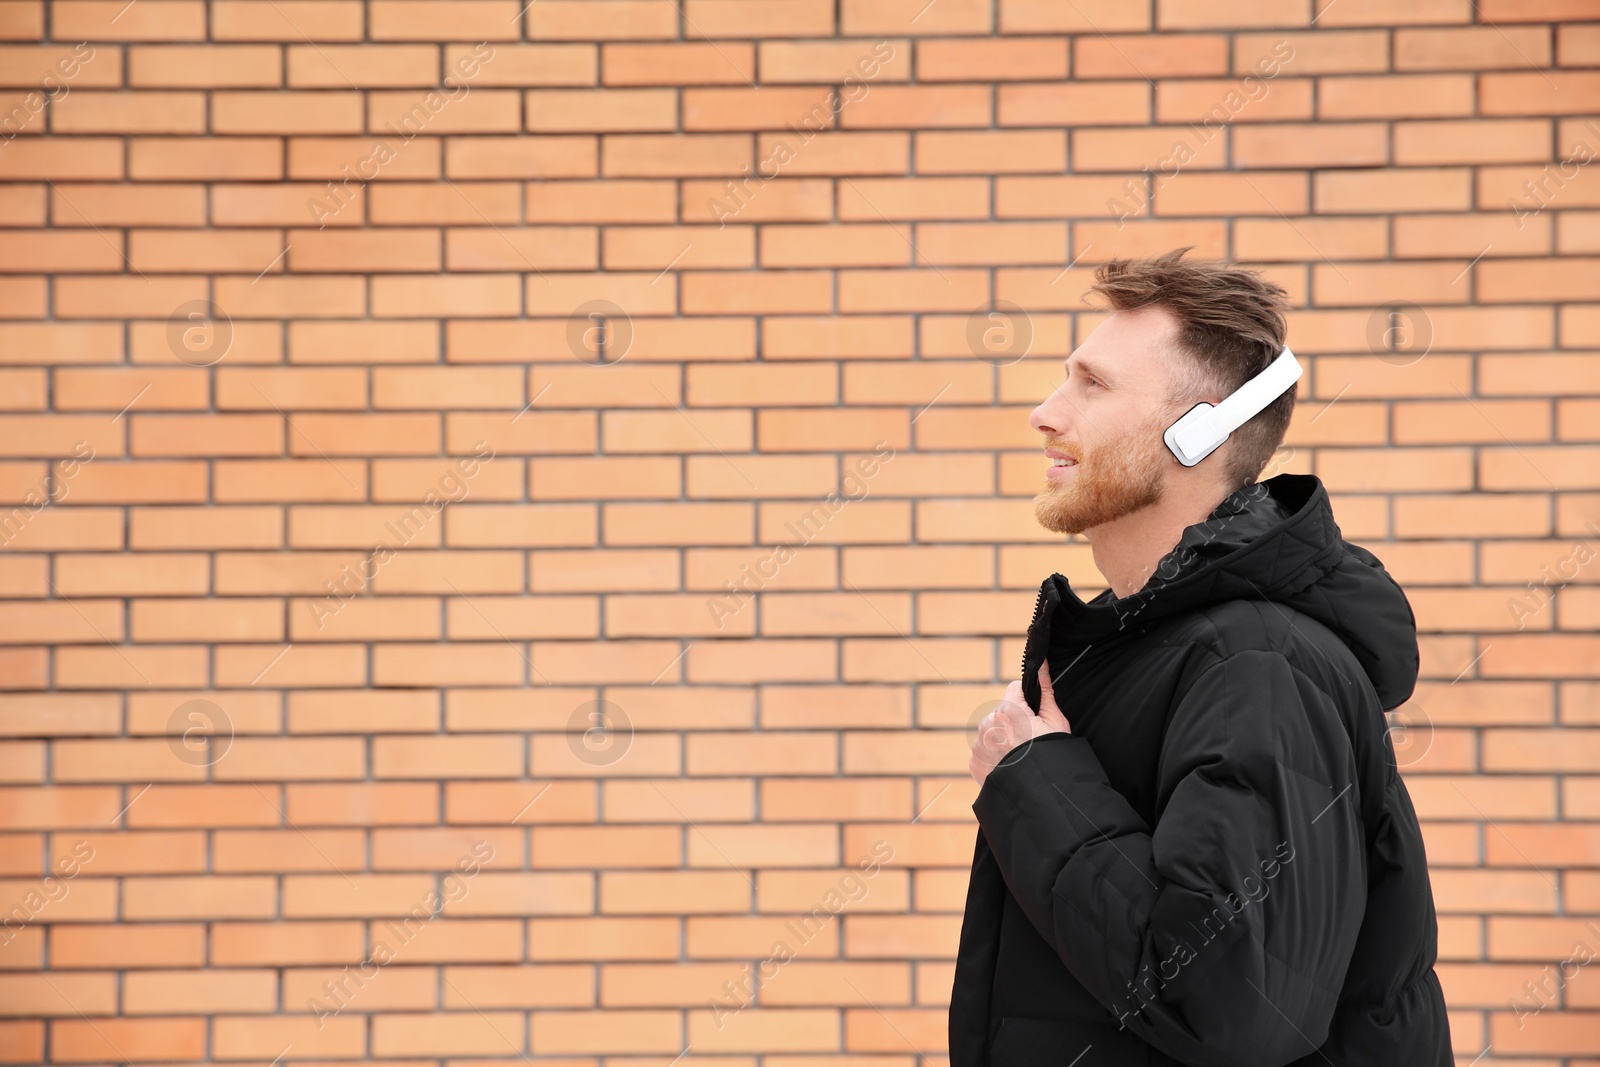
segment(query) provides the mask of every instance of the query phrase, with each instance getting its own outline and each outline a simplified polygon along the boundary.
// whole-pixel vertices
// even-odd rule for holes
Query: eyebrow
[[[1116,380],[1104,372],[1099,365],[1080,358],[1078,362],[1078,371],[1108,382]],[[1070,357],[1063,361],[1063,369],[1070,375],[1072,373]]]

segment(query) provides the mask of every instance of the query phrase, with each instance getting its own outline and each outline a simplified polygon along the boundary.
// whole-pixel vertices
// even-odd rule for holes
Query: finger
[[[999,708],[984,717],[979,724],[977,738],[973,751],[980,749],[992,752],[1004,747],[1010,737],[1006,726],[999,717]]]
[[[998,705],[994,713],[1012,737],[1025,736],[1028,731],[1027,722],[1032,716],[1032,711],[1027,705],[1019,701],[1004,701]]]
[[[1047,659],[1039,671],[1041,691],[1041,704],[1060,709],[1054,695],[1053,682],[1049,670],[1049,665]]]

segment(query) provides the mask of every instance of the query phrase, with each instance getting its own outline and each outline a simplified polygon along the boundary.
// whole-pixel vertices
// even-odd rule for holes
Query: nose
[[[1064,401],[1061,389],[1057,389],[1031,411],[1029,419],[1030,425],[1047,439],[1065,436],[1068,428],[1068,417],[1072,407]]]

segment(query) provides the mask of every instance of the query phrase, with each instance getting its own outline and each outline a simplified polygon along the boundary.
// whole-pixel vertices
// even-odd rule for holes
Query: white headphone
[[[1241,427],[1295,384],[1303,373],[1303,367],[1286,345],[1272,363],[1215,406],[1207,402],[1198,403],[1166,429],[1164,442],[1182,465],[1193,467],[1225,442],[1231,433]]]

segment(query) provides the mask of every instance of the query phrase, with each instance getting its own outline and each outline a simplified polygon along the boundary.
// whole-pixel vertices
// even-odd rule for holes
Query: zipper
[[[1028,638],[1041,617],[1045,596],[1045,584],[1051,579],[1047,578],[1040,585],[1028,630],[1025,634],[1021,663],[1019,667],[1019,677],[1025,678],[1027,673]]]

